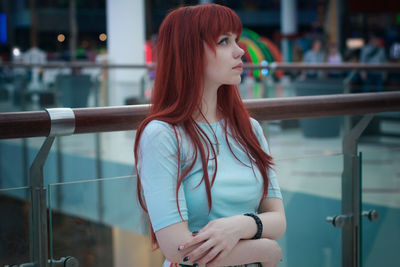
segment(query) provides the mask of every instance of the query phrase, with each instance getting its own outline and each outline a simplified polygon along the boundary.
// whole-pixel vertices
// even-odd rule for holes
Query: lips
[[[234,67],[232,68],[235,69],[243,69],[243,63],[240,63]]]

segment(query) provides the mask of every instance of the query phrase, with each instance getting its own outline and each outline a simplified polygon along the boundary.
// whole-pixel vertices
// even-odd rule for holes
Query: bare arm
[[[164,255],[170,262],[186,264],[192,264],[196,263],[203,264],[207,263],[207,266],[222,266],[243,264],[255,262],[263,262],[265,266],[275,266],[273,265],[281,259],[281,250],[276,241],[264,238],[256,240],[241,240],[236,243],[226,256],[210,262],[211,260],[203,262],[192,261],[200,258],[197,258],[190,259],[190,253],[194,250],[199,248],[206,242],[199,242],[189,247],[179,250],[178,249],[180,244],[187,243],[197,238],[192,236],[192,234],[188,229],[187,222],[185,221],[168,226],[156,232],[156,236],[161,249]],[[201,257],[207,254],[208,250],[199,252],[199,256]],[[189,255],[189,259],[184,262],[184,258]]]
[[[190,259],[203,263],[225,262],[227,256],[231,254],[230,251],[235,249],[240,239],[245,240],[250,239],[257,233],[257,226],[253,218],[241,215],[237,215],[231,217],[214,220],[208,223],[204,228],[200,230],[198,236],[183,244],[184,247],[191,247],[197,245],[190,253],[186,254]],[[258,214],[263,224],[262,238],[270,241],[275,240],[282,236],[286,229],[286,222],[282,200],[277,198],[265,198],[261,204],[259,209],[264,213]],[[269,260],[276,259],[268,255]],[[275,251],[271,251],[272,255],[275,255]],[[265,254],[269,253],[264,251]]]
[[[277,198],[265,198],[262,202],[259,211],[262,212],[258,215],[263,224],[263,228],[262,237],[271,239],[275,240],[281,237],[285,233],[286,229],[286,220],[283,203],[281,199]],[[257,231],[257,227],[252,218],[246,216],[242,216],[238,218],[241,222],[240,221],[242,231],[241,238],[244,239],[250,239],[255,235]]]

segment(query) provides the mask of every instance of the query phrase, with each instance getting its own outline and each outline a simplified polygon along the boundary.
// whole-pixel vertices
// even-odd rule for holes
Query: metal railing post
[[[358,140],[362,133],[373,118],[373,114],[369,114],[364,116],[359,123],[346,134],[343,139],[343,159],[344,161],[342,177],[342,214],[341,216],[349,219],[344,221],[342,231],[342,267],[360,267],[360,218],[361,214],[360,205],[361,194],[360,181],[360,175],[359,170],[360,166],[357,151]]]
[[[55,138],[56,137],[47,137],[45,141],[30,168],[30,179],[32,208],[31,209],[32,216],[31,217],[31,228],[30,253],[32,262],[38,266],[42,267],[47,266],[48,256],[48,242],[47,219],[46,188],[44,188],[43,177],[43,167]]]
[[[43,168],[51,148],[56,136],[67,135],[73,134],[75,129],[75,117],[72,109],[66,108],[58,108],[56,109],[50,109],[46,110],[50,116],[51,122],[51,128],[49,136],[47,137],[35,158],[30,168],[30,172],[29,181],[31,189],[31,212],[30,239],[30,256],[32,263],[36,266],[44,267],[48,266],[48,260],[49,256],[48,249],[47,199],[46,190],[44,183]]]

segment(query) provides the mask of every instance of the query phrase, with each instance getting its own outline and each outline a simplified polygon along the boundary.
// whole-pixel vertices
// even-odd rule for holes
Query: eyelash
[[[228,42],[228,38],[224,38],[218,42],[218,46],[219,45],[223,44],[224,41]]]
[[[218,45],[222,45],[222,44],[225,40],[228,44],[229,38],[225,37],[227,38],[224,38],[218,42]],[[235,42],[238,43],[239,39],[237,38],[236,37]]]

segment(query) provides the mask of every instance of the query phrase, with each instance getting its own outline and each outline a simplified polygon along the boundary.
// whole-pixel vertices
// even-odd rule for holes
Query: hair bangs
[[[239,18],[235,12],[229,8],[221,5],[213,4],[203,4],[205,5],[200,5],[201,9],[199,13],[199,18],[204,22],[198,24],[202,26],[200,30],[202,38],[211,48],[215,47],[217,40],[222,34],[231,33],[236,34],[239,39],[242,32],[242,24]]]

